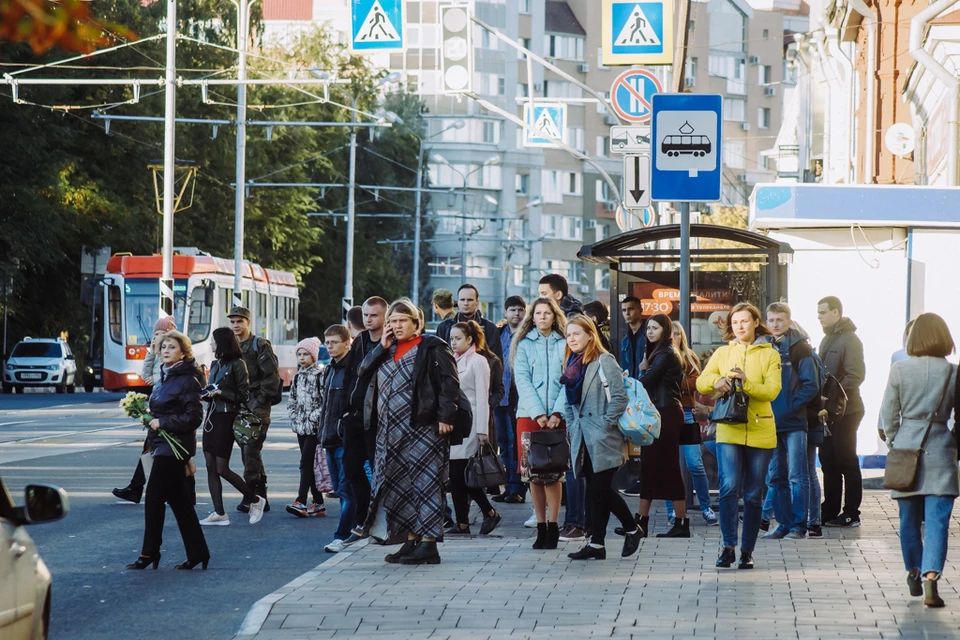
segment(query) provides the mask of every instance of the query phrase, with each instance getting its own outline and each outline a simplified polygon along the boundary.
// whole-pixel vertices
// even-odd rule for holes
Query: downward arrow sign
[[[640,189],[640,159],[638,155],[634,159],[634,186],[630,191],[631,195],[634,199],[635,202],[640,202],[645,190]]]

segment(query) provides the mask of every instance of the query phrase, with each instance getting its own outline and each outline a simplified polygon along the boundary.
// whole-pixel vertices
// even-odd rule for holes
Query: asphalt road
[[[143,531],[143,507],[113,498],[110,489],[127,485],[139,455],[143,432],[123,417],[116,404],[120,396],[27,394],[20,396],[0,395],[0,475],[18,504],[22,504],[22,487],[30,482],[53,483],[68,490],[71,511],[63,521],[30,527],[29,531],[53,575],[52,639],[82,640],[115,637],[199,639],[232,638],[253,603],[329,558],[322,548],[336,530],[337,500],[327,500],[329,514],[326,518],[298,519],[284,512],[283,505],[293,500],[298,482],[299,453],[282,404],[274,409],[276,421],[271,427],[263,457],[268,470],[272,509],[258,525],[248,525],[245,515],[233,511],[241,496],[230,486],[225,487],[225,503],[232,525],[204,529],[212,557],[208,571],[174,571],[172,567],[186,558],[173,515],[168,508],[160,570],[124,571],[124,566],[138,557]],[[202,458],[198,458],[198,514],[203,518],[211,509]],[[235,448],[231,467],[240,472],[239,451]]]

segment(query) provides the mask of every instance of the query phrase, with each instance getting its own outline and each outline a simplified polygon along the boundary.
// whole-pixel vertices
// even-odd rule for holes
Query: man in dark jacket
[[[463,284],[457,291],[459,312],[453,317],[445,320],[438,325],[436,332],[437,336],[449,344],[450,331],[455,324],[460,322],[475,321],[484,332],[486,341],[489,348],[503,363],[503,354],[499,336],[499,330],[494,323],[482,317],[479,307],[479,292],[473,284]]]
[[[377,420],[373,389],[373,372],[362,378],[358,376],[358,370],[363,360],[381,341],[388,304],[383,298],[375,296],[366,300],[362,306],[364,329],[354,340],[345,364],[342,405],[341,430],[343,434],[343,464],[346,476],[352,485],[356,502],[356,534],[366,519],[369,506],[371,489],[368,469],[372,470],[375,461]]]
[[[825,440],[820,450],[820,459],[824,477],[822,513],[824,525],[834,527],[859,527],[862,496],[862,481],[857,452],[857,430],[865,412],[859,389],[865,377],[865,368],[862,343],[856,335],[856,325],[844,315],[841,301],[832,295],[819,300],[817,312],[819,321],[825,333],[819,347],[818,353],[828,373],[836,377],[848,397],[844,416],[830,425],[832,435]],[[841,510],[841,497],[845,502]]]
[[[807,458],[808,406],[819,394],[819,378],[816,364],[806,336],[793,327],[789,305],[780,302],[769,305],[766,311],[767,325],[773,335],[773,346],[780,352],[782,386],[779,394],[772,404],[777,434],[777,447],[769,468],[770,485],[768,494],[772,497],[778,528],[763,537],[799,539],[806,538],[809,488],[808,462]]]
[[[569,286],[565,277],[559,274],[547,274],[540,279],[538,287],[538,296],[552,298],[557,302],[567,319],[575,315],[583,313],[583,305],[579,300],[569,295]]]
[[[281,392],[282,386],[277,358],[270,342],[263,337],[254,335],[250,330],[250,310],[241,306],[234,306],[228,314],[231,329],[237,337],[248,372],[249,382],[249,399],[246,406],[261,419],[262,427],[259,437],[245,445],[239,444],[244,467],[243,476],[244,480],[257,495],[267,498],[267,475],[262,460],[262,450],[271,418],[271,410],[275,397]],[[249,512],[249,504],[245,498],[236,509],[242,512]],[[269,501],[264,511],[269,511]]]
[[[639,298],[632,296],[628,296],[621,302],[621,311],[626,324],[626,331],[620,345],[620,366],[631,378],[639,379],[640,375],[639,367],[645,357],[646,349],[645,324],[642,314],[642,304]]]
[[[508,481],[506,485],[506,493],[492,499],[497,502],[518,503],[525,503],[526,485],[521,482],[518,469],[515,431],[518,397],[513,380],[513,373],[509,362],[511,345],[515,333],[523,319],[527,305],[521,296],[510,296],[504,303],[505,320],[500,329],[500,342],[504,356],[502,381],[505,393],[494,410],[494,417],[500,457],[508,473]]]
[[[341,418],[344,412],[344,396],[343,392],[346,375],[347,358],[351,349],[351,337],[348,329],[342,325],[331,325],[324,333],[326,347],[332,360],[323,373],[323,397],[320,416],[320,443],[326,452],[333,488],[340,500],[340,513],[339,524],[334,536],[334,540],[324,547],[325,551],[336,554],[350,544],[359,540],[360,536],[351,531],[356,523],[356,501],[352,484],[344,466],[343,426]]]

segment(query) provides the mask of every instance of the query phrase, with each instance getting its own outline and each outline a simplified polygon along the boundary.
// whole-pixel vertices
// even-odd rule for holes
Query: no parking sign
[[[652,116],[652,98],[654,94],[662,92],[662,87],[656,76],[651,72],[644,69],[630,69],[620,74],[613,82],[610,96],[612,107],[619,117],[628,122],[635,123],[645,123],[650,121]]]

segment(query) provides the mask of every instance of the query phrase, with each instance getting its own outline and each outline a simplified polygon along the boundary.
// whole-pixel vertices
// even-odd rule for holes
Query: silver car
[[[67,514],[69,507],[66,492],[55,486],[34,484],[26,486],[24,506],[17,508],[0,477],[0,638],[7,640],[45,640],[48,636],[51,600],[51,574],[39,554],[36,546],[26,531],[25,526],[58,520]]]

